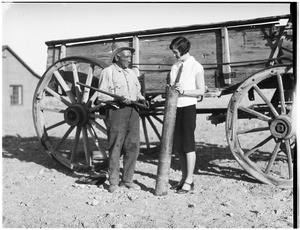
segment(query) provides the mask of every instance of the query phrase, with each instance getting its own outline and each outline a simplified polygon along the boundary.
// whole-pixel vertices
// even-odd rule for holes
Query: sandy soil
[[[179,195],[170,190],[166,196],[154,196],[158,161],[157,152],[150,154],[142,150],[137,163],[135,178],[135,182],[141,186],[141,190],[137,191],[126,189],[122,189],[113,194],[107,192],[108,182],[100,186],[94,185],[79,184],[78,179],[82,177],[82,173],[71,172],[48,156],[40,144],[36,137],[25,137],[7,136],[3,138],[2,164],[3,181],[2,185],[3,199],[3,213],[2,226],[6,228],[18,228],[22,227],[31,228],[76,228],[80,227],[89,228],[179,228],[183,227],[194,228],[292,228],[294,223],[293,188],[287,187],[277,187],[260,183],[245,172],[234,159],[226,143],[224,124],[215,126],[206,121],[205,115],[198,115],[198,126],[202,127],[197,129],[197,163],[195,171],[195,190],[189,194]],[[178,158],[173,156],[170,174],[170,184],[176,183],[180,178]]]

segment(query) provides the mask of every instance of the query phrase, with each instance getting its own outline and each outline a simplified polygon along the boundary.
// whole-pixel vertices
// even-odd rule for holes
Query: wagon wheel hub
[[[71,126],[80,126],[85,125],[88,121],[88,112],[84,106],[85,105],[77,104],[75,105],[73,105],[67,108],[64,113],[64,118],[67,124],[68,124]]]
[[[281,115],[276,118],[271,122],[270,127],[271,134],[276,138],[285,139],[287,139],[294,135],[294,130],[292,124],[292,118],[286,115]]]

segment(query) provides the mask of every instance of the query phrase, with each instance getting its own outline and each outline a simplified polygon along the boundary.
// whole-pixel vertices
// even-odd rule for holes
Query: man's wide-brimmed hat
[[[115,61],[115,56],[120,52],[124,50],[130,50],[133,54],[135,51],[135,49],[131,47],[130,47],[124,42],[120,42],[118,43],[114,43],[112,46],[112,54],[110,59],[110,63],[116,62]]]

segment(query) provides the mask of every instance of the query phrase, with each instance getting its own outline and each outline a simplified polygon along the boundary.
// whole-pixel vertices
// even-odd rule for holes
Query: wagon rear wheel
[[[80,82],[97,88],[101,71],[108,65],[100,61],[88,58],[80,57],[69,57],[60,60],[52,65],[44,74],[37,86],[34,96],[33,103],[33,116],[35,128],[38,136],[49,154],[62,164],[73,170],[86,169],[92,169],[98,166],[105,168],[107,153],[107,136],[104,118],[100,111],[104,104],[96,104],[97,100],[97,93],[87,88],[79,86],[76,82]]]
[[[233,95],[229,103],[226,121],[226,135],[231,151],[238,162],[244,169],[254,177],[262,182],[277,185],[292,185],[293,181],[293,163],[296,140],[294,121],[294,111],[293,107],[295,83],[292,66],[278,66],[266,69],[255,74],[246,80],[241,84]]]

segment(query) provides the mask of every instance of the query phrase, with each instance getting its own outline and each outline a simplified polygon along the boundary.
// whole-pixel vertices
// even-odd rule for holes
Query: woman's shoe
[[[177,190],[177,193],[180,194],[185,194],[189,192],[194,190],[194,183],[192,182],[191,184],[186,182],[183,183],[189,185],[190,185],[190,189],[189,190],[183,189],[182,188],[179,190]]]
[[[170,190],[178,190],[182,189],[184,183],[182,183],[181,181],[171,187]]]

